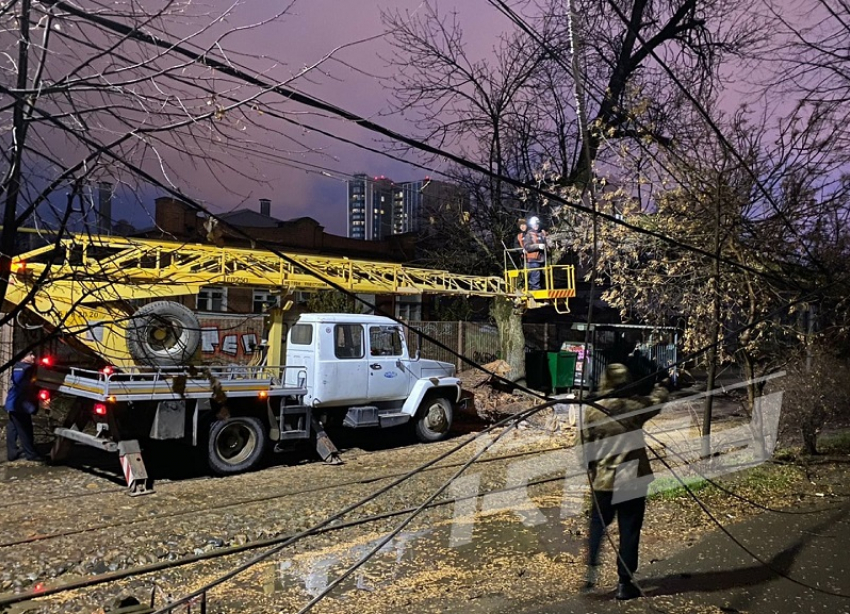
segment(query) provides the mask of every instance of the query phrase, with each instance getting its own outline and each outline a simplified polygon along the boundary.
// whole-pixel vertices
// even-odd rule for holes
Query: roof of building
[[[247,208],[242,208],[228,213],[220,214],[219,217],[226,222],[235,226],[248,227],[277,227],[283,223],[283,220],[269,216]]]

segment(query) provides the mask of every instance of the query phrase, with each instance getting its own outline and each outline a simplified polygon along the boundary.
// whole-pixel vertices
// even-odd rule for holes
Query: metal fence
[[[465,362],[456,355],[461,355],[479,364],[484,364],[502,358],[498,328],[494,324],[483,322],[465,322],[461,321],[443,322],[410,321],[408,325],[408,343],[411,353],[419,350],[423,358],[445,361],[454,364],[460,369],[465,368]],[[527,352],[540,351],[557,351],[566,343],[576,343],[584,341],[584,332],[572,329],[570,324],[543,323],[545,324],[523,324]]]
[[[473,322],[431,322],[413,321],[408,323],[407,337],[410,353],[420,352],[423,358],[445,361],[456,365],[459,370],[467,366],[458,354],[480,364],[485,364],[500,358],[500,343],[498,328],[492,324]]]
[[[564,349],[578,354],[577,381],[594,388],[607,365],[613,362],[624,362],[641,372],[672,367],[677,361],[676,344],[670,340],[653,338],[651,327],[628,327],[620,324],[615,331],[605,330],[601,324],[598,332],[590,336],[590,351],[584,364],[585,331],[573,327],[571,323],[523,324],[526,353],[545,352],[556,352]],[[460,370],[470,367],[458,354],[479,364],[484,364],[502,358],[498,329],[494,324],[475,322],[421,322],[413,321],[408,323],[408,342],[411,353],[420,351],[422,357],[453,363]]]

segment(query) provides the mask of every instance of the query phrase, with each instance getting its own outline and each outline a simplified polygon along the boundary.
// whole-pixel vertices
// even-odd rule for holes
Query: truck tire
[[[452,422],[453,415],[452,406],[447,398],[439,396],[427,396],[422,402],[417,413],[414,429],[418,439],[423,442],[434,442],[444,439],[448,435]]]
[[[267,445],[268,439],[265,427],[261,420],[253,417],[233,417],[223,420],[217,420],[211,424],[207,447],[208,457],[208,463],[212,471],[219,475],[230,475],[250,470],[262,459]]]
[[[158,301],[143,306],[136,311],[127,327],[126,338],[129,353],[138,364],[148,366],[182,366],[189,362],[198,350],[201,339],[200,323],[196,315],[184,305],[173,301]]]

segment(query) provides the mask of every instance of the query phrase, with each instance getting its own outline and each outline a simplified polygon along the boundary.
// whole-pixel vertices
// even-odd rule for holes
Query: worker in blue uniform
[[[4,405],[9,417],[6,431],[7,447],[7,457],[10,462],[23,457],[28,460],[39,461],[45,460],[38,453],[35,447],[32,416],[38,410],[38,401],[34,384],[33,385],[35,356],[33,352],[28,352],[12,369],[11,385]]]

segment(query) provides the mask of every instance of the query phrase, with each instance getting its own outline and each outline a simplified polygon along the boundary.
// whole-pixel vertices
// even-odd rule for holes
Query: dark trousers
[[[7,450],[7,457],[9,461],[15,460],[20,456],[22,451],[24,457],[30,460],[38,459],[39,455],[34,444],[34,436],[32,416],[25,412],[19,412],[8,412],[9,421],[6,428]],[[18,450],[17,443],[19,439],[22,450]]]
[[[637,569],[640,534],[645,513],[646,503],[645,496],[621,502],[616,504],[612,503],[613,492],[603,491],[593,491],[593,508],[590,519],[588,559],[589,565],[598,565],[599,553],[606,528],[610,525],[616,514],[620,535],[619,539],[618,576],[621,583],[631,582],[633,575]]]
[[[529,290],[542,290],[541,279],[541,272],[539,269],[543,266],[543,262],[540,260],[528,260],[527,267],[529,269],[528,276],[528,280]]]

